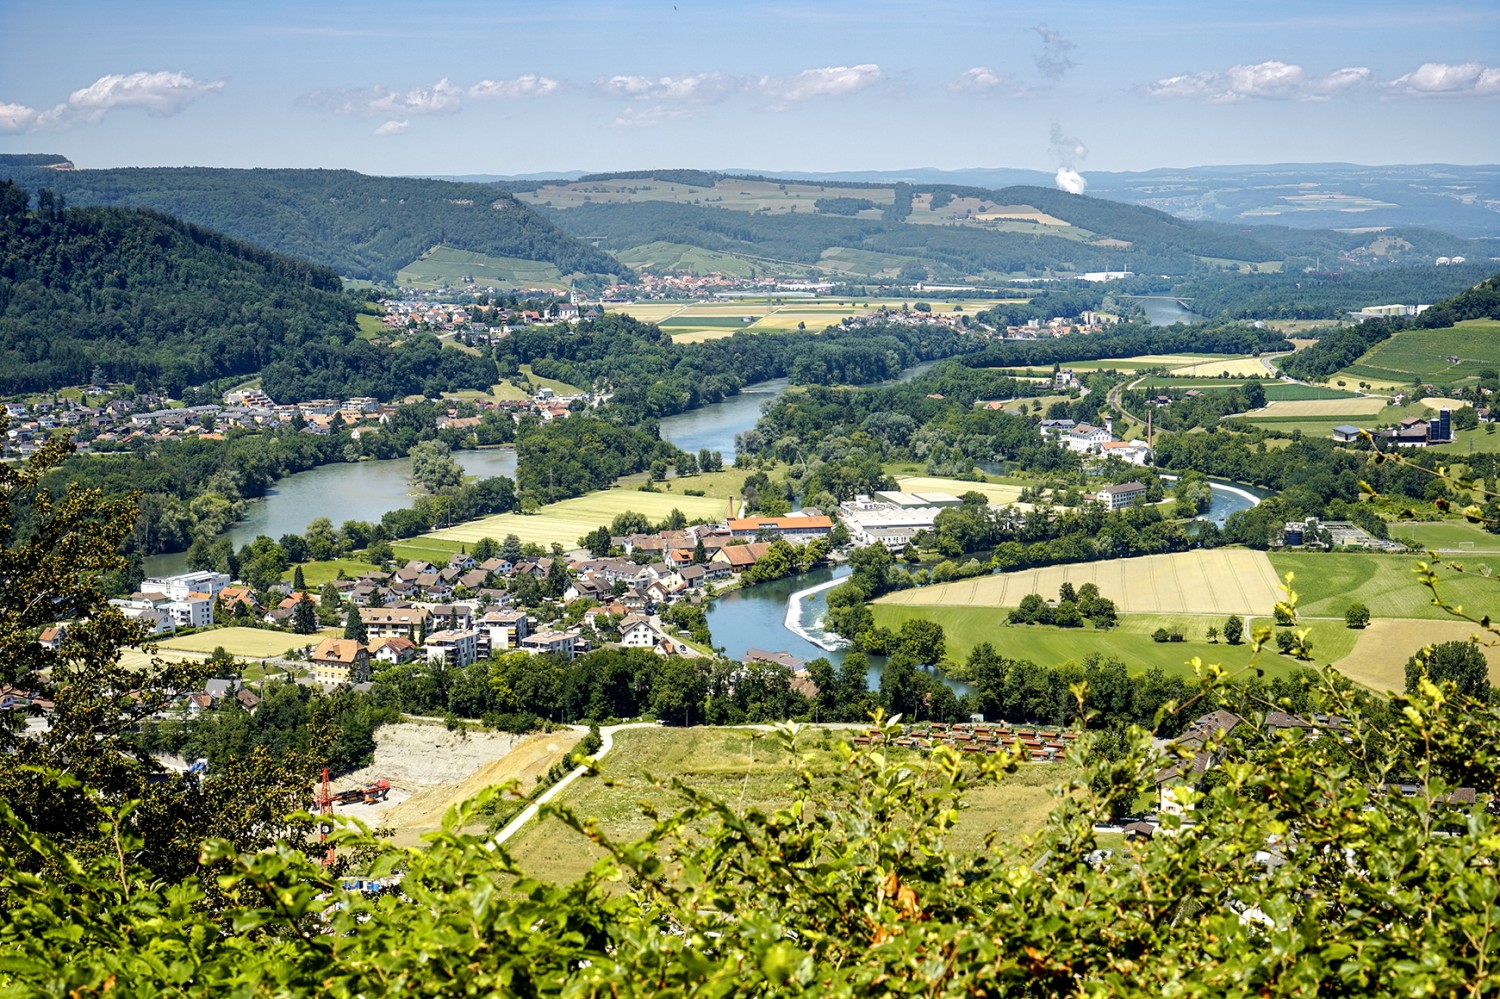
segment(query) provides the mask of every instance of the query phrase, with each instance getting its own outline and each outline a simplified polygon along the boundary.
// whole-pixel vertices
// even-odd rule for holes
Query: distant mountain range
[[[1177,277],[1216,269],[1323,270],[1431,263],[1440,257],[1492,258],[1500,235],[1500,168],[1432,165],[1384,167],[1331,164],[1219,167],[1088,174],[1088,197],[1056,191],[1049,174],[1007,169],[876,171],[772,176],[684,169],[487,180],[373,177],[343,170],[164,168],[77,169],[59,154],[0,155],[0,175],[33,190],[49,188],[73,204],[150,207],[273,250],[327,265],[346,277],[390,281],[400,272],[423,286],[504,283],[632,280],[635,270],[741,276],[803,276],[854,282],[930,281],[992,284],[1013,277],[1121,270]]]
[[[1270,224],[1304,228],[1429,227],[1462,237],[1500,238],[1500,166],[1431,164],[1371,166],[1344,163],[1203,166],[1132,171],[1084,171],[1090,196],[1160,209],[1184,219],[1257,225]],[[879,184],[952,185],[991,189],[1022,185],[1053,187],[1052,173],[1015,168],[921,169],[811,172],[724,168],[717,173],[745,176],[774,176],[784,180]],[[524,182],[548,179],[574,181],[589,174],[580,170],[550,174],[478,175],[454,179],[490,183]]]
[[[0,156],[0,180],[9,179],[30,190],[49,188],[72,204],[151,208],[276,251],[330,266],[345,277],[391,281],[399,270],[439,245],[486,255],[549,263],[561,273],[629,278],[631,272],[612,257],[568,236],[530,208],[496,186],[407,178],[372,177],[346,170],[167,168],[73,169],[63,156]]]

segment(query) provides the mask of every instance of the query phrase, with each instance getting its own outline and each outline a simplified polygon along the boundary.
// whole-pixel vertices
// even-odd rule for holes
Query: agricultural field
[[[1120,358],[1110,358],[1071,362],[1064,366],[1077,371],[1112,370],[1125,371],[1158,368],[1163,368],[1175,373],[1180,369],[1196,366],[1206,362],[1227,363],[1240,355],[1202,354],[1180,354],[1166,355],[1154,354]],[[1213,370],[1209,375],[1216,375],[1219,371]]]
[[[1235,357],[1222,360],[1217,359],[1200,362],[1173,369],[1173,374],[1183,376],[1211,376],[1225,375],[1229,377],[1245,377],[1270,374],[1269,370],[1259,357]]]
[[[608,526],[616,515],[626,512],[639,512],[654,522],[664,520],[675,507],[689,519],[721,520],[725,512],[724,500],[712,497],[694,497],[671,491],[645,492],[613,488],[542,507],[536,514],[505,513],[472,521],[393,544],[399,558],[424,557],[439,551],[456,551],[462,545],[471,545],[487,536],[497,541],[514,532],[523,541],[548,546],[556,542],[566,549],[576,548],[580,537],[600,526]]]
[[[1352,651],[1335,665],[1340,671],[1357,683],[1378,691],[1402,691],[1405,684],[1404,668],[1409,658],[1425,645],[1451,641],[1466,641],[1479,630],[1473,625],[1462,621],[1431,621],[1407,619],[1373,620],[1369,626],[1361,631]],[[1480,647],[1487,660],[1491,683],[1500,685],[1500,647]]]
[[[1480,369],[1500,367],[1500,321],[1476,318],[1445,329],[1403,331],[1376,345],[1355,363],[1334,375],[1334,379],[1379,381],[1409,386],[1416,379],[1449,383],[1475,380]]]
[[[1347,417],[1368,417],[1378,414],[1388,407],[1388,399],[1373,397],[1352,398],[1311,398],[1270,402],[1265,408],[1248,411],[1243,418],[1261,420],[1289,420],[1313,417],[1338,420]]]
[[[1237,549],[1215,549],[1023,570],[896,592],[880,598],[875,605],[1000,608],[1017,606],[1028,593],[1055,594],[1065,580],[1077,587],[1091,581],[1126,614],[1268,614],[1281,596],[1277,575],[1264,553]]]
[[[396,278],[398,285],[423,289],[471,284],[509,287],[565,289],[569,286],[566,276],[550,263],[508,257],[492,256],[438,245],[399,271]]]
[[[242,627],[228,627],[208,630],[185,636],[165,636],[158,643],[162,648],[208,655],[220,646],[236,658],[263,659],[280,657],[288,650],[316,644],[329,637],[342,637],[342,629],[324,629],[309,635],[302,635],[279,631]]]
[[[632,269],[654,273],[683,273],[704,275],[718,273],[728,277],[751,278],[767,271],[768,267],[765,261],[734,254],[718,252],[685,244],[666,241],[654,241],[649,243],[619,251],[615,256]]]
[[[966,606],[908,606],[879,602],[871,606],[876,624],[897,631],[907,619],[930,620],[944,627],[948,658],[961,664],[975,645],[988,641],[1004,656],[1050,666],[1069,661],[1079,662],[1093,653],[1121,658],[1133,674],[1158,667],[1168,674],[1189,675],[1194,656],[1232,670],[1246,666],[1254,658],[1248,642],[1237,646],[1207,641],[1206,630],[1210,625],[1221,629],[1228,615],[1197,615],[1178,613],[1123,615],[1117,628],[1100,631],[1089,625],[1079,628],[1003,624],[1009,609]],[[1341,622],[1320,621],[1303,624],[1311,631],[1313,663],[1336,662],[1351,651],[1358,636]],[[1263,650],[1255,664],[1271,675],[1287,675],[1303,665],[1271,648]],[[1157,643],[1151,635],[1159,628],[1183,633],[1185,641]],[[1247,640],[1250,627],[1270,623],[1264,613],[1259,619],[1245,614]],[[1055,590],[1044,596],[1055,597]]]
[[[847,317],[865,314],[881,309],[908,306],[918,299],[857,299],[839,300],[772,296],[767,298],[669,303],[653,302],[610,304],[607,310],[657,324],[678,342],[696,342],[728,336],[743,329],[753,332],[787,332],[802,328],[811,333],[817,333]],[[945,300],[927,298],[935,313],[948,313],[959,307],[970,313],[981,311],[1005,299]]]
[[[1430,410],[1416,402],[1397,407],[1388,405],[1385,399],[1371,397],[1360,397],[1347,400],[1307,400],[1278,402],[1261,409],[1231,417],[1234,421],[1251,424],[1266,430],[1287,433],[1300,430],[1304,436],[1325,437],[1330,435],[1334,426],[1345,424],[1367,427],[1396,423],[1409,416],[1427,417],[1432,415]]]
[[[1278,575],[1295,572],[1294,588],[1299,596],[1299,613],[1310,616],[1341,617],[1352,602],[1363,602],[1370,610],[1373,618],[1416,618],[1426,620],[1451,620],[1451,616],[1431,603],[1432,593],[1419,582],[1414,572],[1421,557],[1367,553],[1271,552],[1268,559]],[[1476,615],[1500,611],[1500,579],[1439,569],[1439,592],[1450,602]],[[1500,559],[1454,557],[1473,573],[1487,566],[1500,572]]]
[[[807,759],[784,753],[772,737],[746,729],[697,727],[684,729],[646,727],[621,730],[614,735],[614,749],[600,761],[600,775],[573,783],[558,801],[582,816],[597,820],[603,833],[617,840],[638,838],[649,830],[652,821],[641,813],[641,802],[648,801],[665,813],[681,802],[665,786],[675,779],[733,803],[738,811],[775,809],[790,804],[797,769],[806,769],[816,777],[830,776],[841,765],[831,746],[849,732],[811,729],[798,742]],[[1029,764],[997,783],[973,789],[948,840],[956,849],[979,849],[987,834],[994,833],[999,845],[1019,845],[1021,839],[1040,830],[1054,801],[1052,789],[1079,774],[1067,765]],[[507,846],[520,868],[528,875],[564,883],[575,879],[603,855],[596,845],[554,819],[543,819],[524,828]],[[928,758],[912,752],[912,766],[921,767]]]
[[[920,258],[845,247],[831,247],[821,252],[818,267],[826,273],[872,278],[896,278],[904,265],[914,262],[920,262]]]

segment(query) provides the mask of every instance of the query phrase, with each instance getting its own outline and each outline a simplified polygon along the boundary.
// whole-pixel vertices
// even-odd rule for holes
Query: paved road
[[[572,783],[588,772],[588,766],[580,765],[547,790],[512,819],[490,842],[491,848],[503,844],[521,830],[538,812],[541,806],[550,802]],[[601,759],[611,751],[613,744],[613,735],[618,731],[631,728],[655,728],[655,723],[647,722],[607,726],[600,729],[602,744],[594,759]]]

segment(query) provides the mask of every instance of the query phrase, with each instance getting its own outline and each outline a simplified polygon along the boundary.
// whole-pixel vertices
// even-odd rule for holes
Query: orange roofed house
[[[311,658],[312,677],[322,684],[331,685],[360,683],[368,680],[370,672],[370,654],[365,645],[356,639],[326,638],[318,645]]]

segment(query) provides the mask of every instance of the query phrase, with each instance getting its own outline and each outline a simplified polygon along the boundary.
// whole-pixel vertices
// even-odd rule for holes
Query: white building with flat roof
[[[184,600],[192,593],[202,593],[213,599],[225,588],[230,585],[231,577],[227,574],[208,571],[198,571],[162,577],[152,577],[144,579],[139,588],[143,592],[159,593],[173,600]]]

